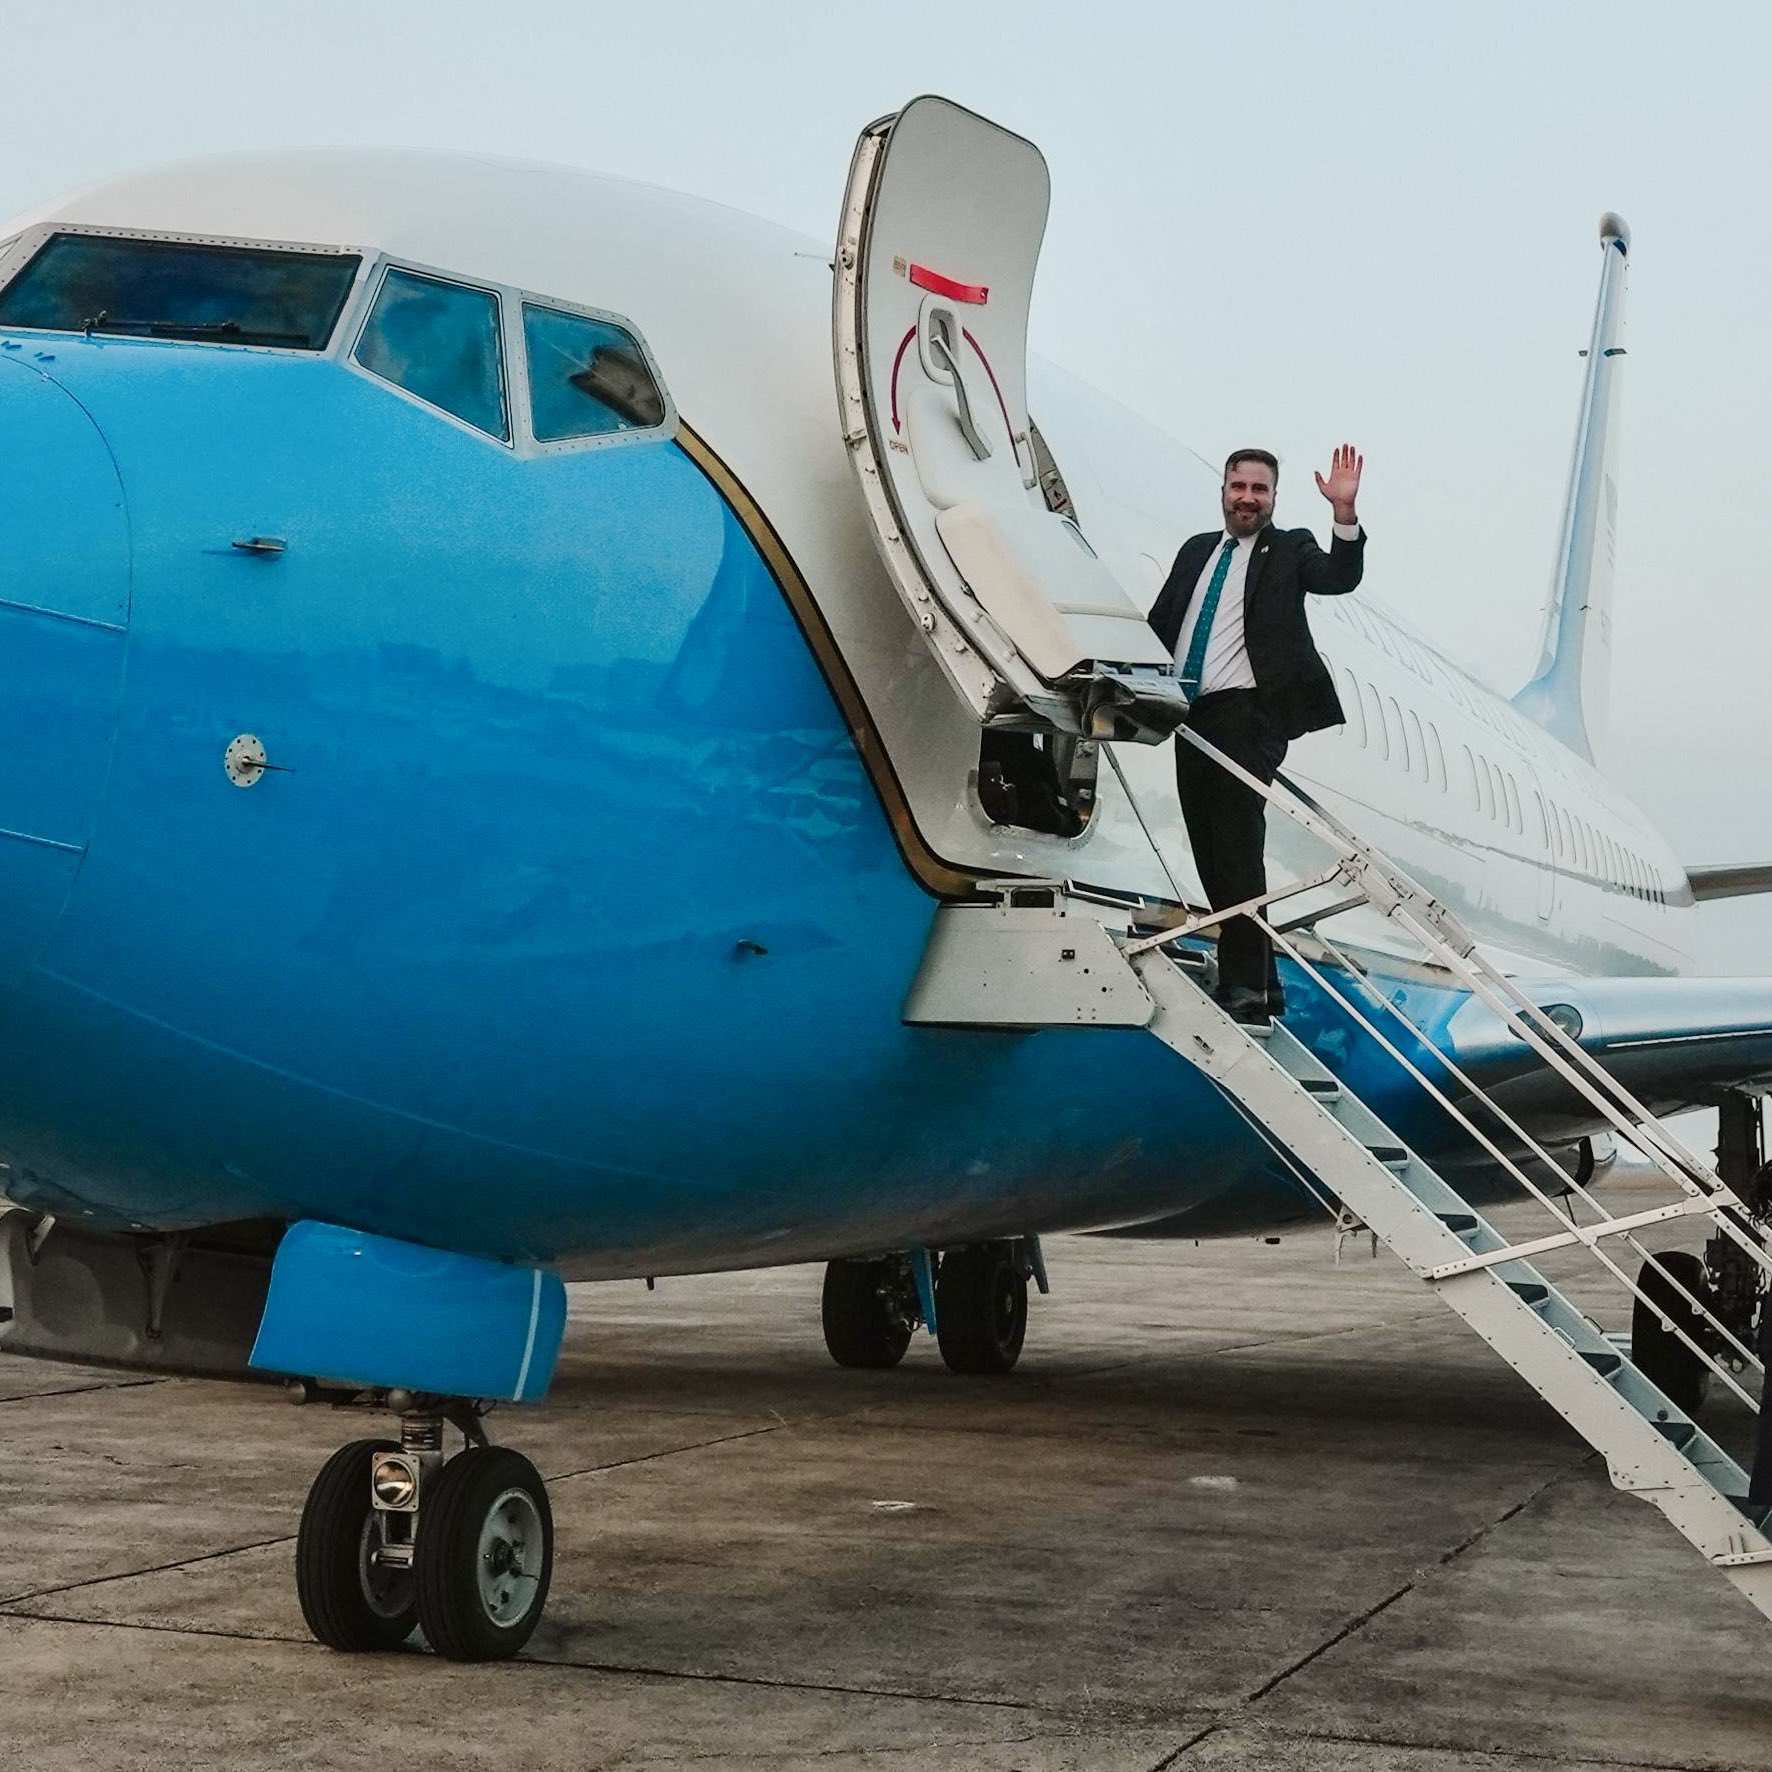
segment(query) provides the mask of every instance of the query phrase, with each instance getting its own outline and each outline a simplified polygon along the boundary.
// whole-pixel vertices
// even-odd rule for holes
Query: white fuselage
[[[670,192],[558,168],[387,152],[262,154],[149,172],[82,193],[21,221],[378,248],[459,276],[497,281],[627,316],[645,336],[682,416],[757,502],[808,587],[897,783],[886,796],[906,846],[970,875],[1035,872],[1162,898],[1200,897],[1182,829],[1168,748],[1117,744],[1084,834],[1066,839],[993,824],[977,799],[978,726],[930,661],[880,565],[842,441],[831,367],[830,270],[825,246],[760,220]],[[1686,970],[1692,951],[1692,904],[1684,872],[1649,820],[1595,770],[1412,634],[1363,593],[1313,604],[1315,631],[1350,719],[1293,747],[1287,770],[1447,903],[1497,953],[1522,970],[1651,974]],[[1030,365],[1030,401],[1094,547],[1143,607],[1150,604],[1182,539],[1219,521],[1216,475],[1168,435],[1096,392],[1038,363]],[[1309,864],[1275,833],[1277,867]],[[1361,938],[1386,945],[1379,924]]]

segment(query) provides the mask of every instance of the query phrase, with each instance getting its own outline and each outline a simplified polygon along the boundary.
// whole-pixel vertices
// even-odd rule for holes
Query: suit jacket
[[[1244,604],[1245,639],[1260,705],[1289,740],[1317,729],[1341,723],[1345,717],[1330,674],[1312,639],[1304,607],[1305,594],[1342,594],[1354,590],[1362,578],[1365,532],[1354,542],[1335,537],[1325,553],[1309,529],[1281,530],[1270,524],[1257,533],[1245,583]],[[1149,614],[1150,625],[1172,654],[1176,648],[1199,577],[1224,535],[1220,530],[1193,536],[1180,549],[1170,573]]]

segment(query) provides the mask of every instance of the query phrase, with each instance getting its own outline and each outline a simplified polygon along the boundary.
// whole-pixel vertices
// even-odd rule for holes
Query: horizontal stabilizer
[[[1544,1008],[1619,1082],[1659,1116],[1715,1105],[1727,1090],[1772,1085],[1772,978],[1656,977],[1518,979],[1520,991]],[[1607,1128],[1587,1116],[1560,1080],[1484,1005],[1473,997],[1452,1018],[1447,1028],[1449,1050],[1466,1072],[1543,1137],[1572,1138]]]
[[[1687,869],[1687,875],[1694,899],[1701,901],[1751,895],[1772,891],[1772,863],[1719,865]]]

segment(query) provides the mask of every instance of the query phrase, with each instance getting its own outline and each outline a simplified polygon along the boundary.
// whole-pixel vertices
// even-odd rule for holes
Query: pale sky
[[[0,162],[0,216],[143,163],[246,147],[356,143],[447,147],[582,165],[707,195],[831,240],[853,139],[866,121],[939,90],[1038,141],[1051,164],[1055,197],[1034,310],[1034,345],[1213,458],[1234,444],[1265,443],[1282,455],[1281,520],[1328,524],[1308,472],[1345,436],[1366,451],[1367,589],[1510,693],[1530,667],[1552,557],[1599,264],[1598,215],[1615,208],[1634,234],[1623,385],[1613,731],[1603,759],[1691,861],[1772,860],[1772,731],[1762,716],[1772,578],[1762,514],[1772,470],[1766,114],[1772,7],[1745,2],[1679,8],[1637,0],[1400,4],[965,4],[653,0],[645,6],[439,0],[286,6],[0,0],[8,73]],[[1703,958],[1713,969],[1772,973],[1772,899],[1707,911]],[[1192,485],[1177,491],[1189,523],[1217,521]]]

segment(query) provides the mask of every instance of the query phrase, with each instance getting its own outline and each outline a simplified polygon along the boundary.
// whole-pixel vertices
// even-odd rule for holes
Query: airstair
[[[981,903],[943,906],[904,1014],[911,1023],[1026,1028],[1087,1025],[1144,1028],[1200,1071],[1285,1155],[1344,1227],[1358,1224],[1381,1240],[1606,1459],[1614,1485],[1651,1502],[1765,1614],[1772,1618],[1772,1537],[1747,1514],[1748,1474],[1682,1409],[1535,1262],[1586,1259],[1593,1276],[1619,1285],[1717,1381],[1756,1411],[1761,1371],[1746,1324],[1725,1322],[1687,1283],[1693,1268],[1651,1252],[1645,1234],[1689,1221],[1763,1276],[1772,1272],[1763,1237],[1742,1199],[1478,951],[1473,937],[1421,887],[1321,807],[1284,785],[1265,786],[1185,729],[1179,741],[1193,743],[1324,846],[1324,868],[1250,903],[1146,932],[1136,915],[1059,881],[992,882]],[[1510,1241],[1283,1025],[1254,1030],[1231,1019],[1205,990],[1198,937],[1236,913],[1254,915],[1315,986],[1329,994],[1547,1216],[1543,1234]],[[1370,906],[1428,960],[1483,1003],[1622,1141],[1647,1158],[1667,1197],[1653,1207],[1615,1215],[1587,1185],[1565,1175],[1532,1134],[1445,1055],[1423,1063],[1423,1036],[1328,928],[1336,918]]]

